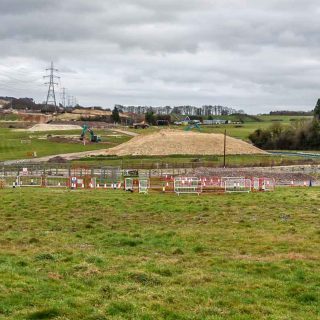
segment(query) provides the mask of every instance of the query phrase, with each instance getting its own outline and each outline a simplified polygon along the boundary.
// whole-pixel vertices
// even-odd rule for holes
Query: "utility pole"
[[[226,137],[227,139],[227,133],[226,135],[227,130],[225,128],[224,137],[224,161],[223,159],[224,165],[223,165],[225,169],[226,166],[226,139],[227,141]]]
[[[52,61],[51,64],[50,68],[47,68],[46,71],[50,71],[50,74],[46,76],[43,77],[45,78],[49,78],[49,82],[46,82],[45,85],[48,85],[48,90],[46,102],[46,110],[48,110],[49,104],[53,104],[55,107],[55,112],[57,112],[57,107],[55,93],[55,84],[57,87],[58,83],[54,81],[57,79],[59,79],[59,77],[55,75],[55,72],[58,72],[58,69],[55,69]]]

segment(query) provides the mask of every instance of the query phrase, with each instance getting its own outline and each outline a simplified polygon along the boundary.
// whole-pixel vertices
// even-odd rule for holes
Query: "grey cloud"
[[[45,87],[41,87],[41,73],[50,61],[54,60],[61,72],[62,81],[83,104],[109,106],[115,103],[142,104],[175,104],[184,103],[201,104],[205,103],[234,105],[257,113],[255,107],[264,110],[279,106],[302,108],[311,108],[318,97],[320,36],[318,31],[320,27],[320,4],[314,0],[301,1],[279,0],[229,0],[161,0],[157,1],[143,0],[59,0],[55,1],[43,0],[0,0],[0,94],[17,94],[32,95],[41,102],[45,94]]]

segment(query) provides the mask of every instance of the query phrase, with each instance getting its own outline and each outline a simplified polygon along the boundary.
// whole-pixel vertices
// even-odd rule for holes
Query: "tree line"
[[[257,129],[248,137],[255,146],[264,149],[275,150],[279,149],[284,150],[319,150],[320,146],[320,99],[319,99],[314,109],[313,114],[314,116],[312,120],[304,120],[296,121],[289,126],[285,126],[279,123],[275,123],[267,129]]]

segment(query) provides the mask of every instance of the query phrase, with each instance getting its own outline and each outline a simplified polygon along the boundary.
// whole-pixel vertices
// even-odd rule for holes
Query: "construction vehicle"
[[[189,131],[193,129],[198,129],[196,130],[201,131],[201,123],[195,120],[196,121],[190,121],[188,126],[183,130],[188,131]]]
[[[101,141],[101,138],[99,136],[95,135],[92,129],[88,126],[87,125],[83,125],[82,130],[81,137],[80,135],[80,140],[84,141],[83,140],[85,139],[85,135],[87,131],[90,133],[90,140],[91,142],[95,142],[97,143]]]
[[[132,127],[135,129],[145,129],[149,128],[149,126],[144,120],[143,122],[137,123],[133,123]]]

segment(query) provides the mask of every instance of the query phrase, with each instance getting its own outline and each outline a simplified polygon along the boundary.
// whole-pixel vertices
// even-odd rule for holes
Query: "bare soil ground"
[[[119,133],[120,133],[131,136],[135,137],[140,135],[137,133],[126,130],[116,129],[112,129],[112,131]]]
[[[119,156],[134,155],[147,155],[145,156],[156,155],[223,155],[224,151],[224,135],[220,134],[212,134],[204,133],[188,132],[177,130],[161,130],[160,132],[144,135],[137,136],[129,141],[118,146],[107,150],[106,154]],[[241,140],[229,137],[227,137],[226,150],[226,154],[230,155],[243,154],[265,154],[266,152],[255,147]]]
[[[37,132],[56,131],[60,131],[77,130],[82,130],[82,128],[80,126],[76,125],[66,125],[44,124],[37,124],[32,127],[26,130],[22,130],[25,131]]]

